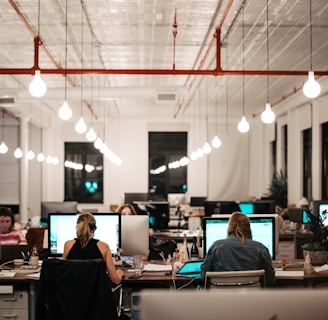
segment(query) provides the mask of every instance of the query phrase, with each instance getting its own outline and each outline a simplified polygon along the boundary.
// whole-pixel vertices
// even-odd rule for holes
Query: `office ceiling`
[[[0,97],[9,96],[14,100],[10,102],[0,99],[0,105],[13,115],[28,115],[32,122],[45,126],[50,124],[44,119],[55,118],[65,96],[65,73],[66,69],[67,100],[73,111],[73,121],[77,121],[81,114],[89,123],[93,113],[93,121],[101,121],[113,115],[133,118],[149,116],[169,117],[175,119],[205,115],[212,121],[237,123],[244,111],[248,119],[260,114],[268,98],[274,108],[287,96],[298,93],[307,78],[306,73],[310,68],[312,51],[312,68],[322,78],[328,75],[328,2],[324,0],[312,0],[310,24],[310,0],[268,0],[268,4],[263,0],[164,0],[112,0],[68,0],[66,24],[66,0],[41,0],[39,5],[39,0],[0,0]],[[28,87],[37,64],[49,89],[43,98],[33,98],[28,91]],[[35,45],[34,40],[38,35],[42,45]],[[219,42],[215,34],[218,29],[220,35]],[[242,76],[243,69],[246,75]]]

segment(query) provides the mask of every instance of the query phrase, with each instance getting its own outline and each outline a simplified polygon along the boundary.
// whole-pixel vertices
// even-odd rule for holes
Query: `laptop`
[[[2,264],[6,262],[12,261],[15,259],[23,259],[23,255],[22,252],[26,255],[28,251],[28,246],[26,245],[1,245],[0,248],[0,263]]]
[[[201,276],[201,265],[203,264],[204,260],[189,260],[191,261],[186,261],[181,268],[177,271],[176,276],[190,277],[193,278],[200,278]]]

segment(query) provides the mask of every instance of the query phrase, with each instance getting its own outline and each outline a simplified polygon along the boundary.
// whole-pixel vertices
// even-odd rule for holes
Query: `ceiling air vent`
[[[157,93],[157,102],[160,103],[176,102],[177,98],[177,94],[175,93]]]
[[[0,97],[0,106],[11,107],[9,106],[14,106],[16,104],[16,100],[15,97],[5,96],[4,97]]]

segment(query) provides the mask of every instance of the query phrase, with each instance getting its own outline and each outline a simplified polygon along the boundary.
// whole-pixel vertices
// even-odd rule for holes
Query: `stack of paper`
[[[277,279],[290,279],[303,280],[304,278],[304,271],[297,271],[275,270],[275,275]]]
[[[318,267],[314,267],[314,271],[317,273],[328,272],[328,264],[324,264],[324,265]]]
[[[164,274],[172,272],[172,266],[170,265],[155,264],[149,263],[144,266],[143,273],[150,273],[155,274],[153,273],[160,274]]]
[[[3,270],[5,271],[0,272],[0,278],[14,278],[16,273],[16,272],[11,271],[7,271]]]

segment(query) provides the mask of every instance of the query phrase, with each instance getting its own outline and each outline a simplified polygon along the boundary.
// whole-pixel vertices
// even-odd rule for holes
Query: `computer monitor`
[[[205,201],[204,202],[204,206],[205,216],[209,217],[214,214],[231,214],[236,211],[240,211],[240,209],[238,203],[234,201],[211,201],[207,200]]]
[[[321,201],[318,206],[318,216],[319,216],[321,220],[323,225],[327,227],[328,225],[328,201]]]
[[[252,235],[253,240],[260,242],[268,248],[271,257],[274,261],[277,252],[278,254],[279,240],[278,215],[249,215],[250,222]],[[228,226],[230,215],[223,215],[214,218],[212,217],[207,217],[203,218],[204,236],[204,253],[206,254],[210,247],[216,240],[225,239],[227,238],[227,234]]]
[[[131,204],[135,201],[148,201],[148,193],[124,193],[124,203],[127,204]]]
[[[44,201],[42,202],[41,203],[41,214],[40,221],[48,223],[48,214],[51,213],[77,213],[78,211],[78,202],[74,201],[70,201],[56,202],[55,201],[49,202]]]
[[[52,257],[61,257],[64,250],[64,243],[68,240],[76,238],[76,225],[79,214],[67,213],[49,213],[49,220],[48,230],[49,256]],[[112,254],[117,253],[117,249],[121,247],[121,214],[115,213],[98,213],[94,214],[97,228],[94,235],[94,238],[106,242],[109,246]]]
[[[157,289],[156,291],[148,289],[142,290],[139,294],[140,305],[137,307],[140,312],[140,319],[145,320],[164,320],[177,318],[177,311],[183,306],[187,306],[183,312],[183,318],[190,320],[198,320],[204,318],[211,320],[220,318],[227,320],[244,319],[242,320],[265,319],[274,319],[278,320],[287,319],[307,320],[309,319],[324,320],[327,316],[326,304],[327,290],[303,290],[278,288],[273,290],[238,290],[234,289],[216,290],[203,290],[196,293],[193,289],[177,290],[171,290]]]
[[[138,254],[148,256],[149,252],[149,220],[148,216],[144,215],[121,215],[121,240],[122,256],[132,256]]]
[[[201,197],[190,197],[190,207],[204,207],[204,202],[207,198],[208,197],[204,197],[200,196]]]
[[[254,201],[254,213],[257,214],[275,214],[275,208],[276,204],[275,200],[269,199],[267,200],[258,200]]]
[[[169,205],[173,207],[178,205],[185,204],[186,199],[185,198],[185,194],[183,193],[168,193],[167,199],[169,203]]]
[[[289,208],[288,211],[288,216],[290,221],[303,224],[310,224],[312,223],[311,218],[312,212],[311,210],[307,210],[303,208]]]
[[[168,224],[170,220],[170,213],[169,202],[165,201],[161,202],[150,201],[148,202],[134,202],[133,205],[138,215],[148,215],[149,219],[149,227],[158,230],[168,229]]]
[[[1,204],[0,207],[10,208],[8,209],[10,209],[12,213],[17,214],[19,214],[19,205],[7,204]]]

